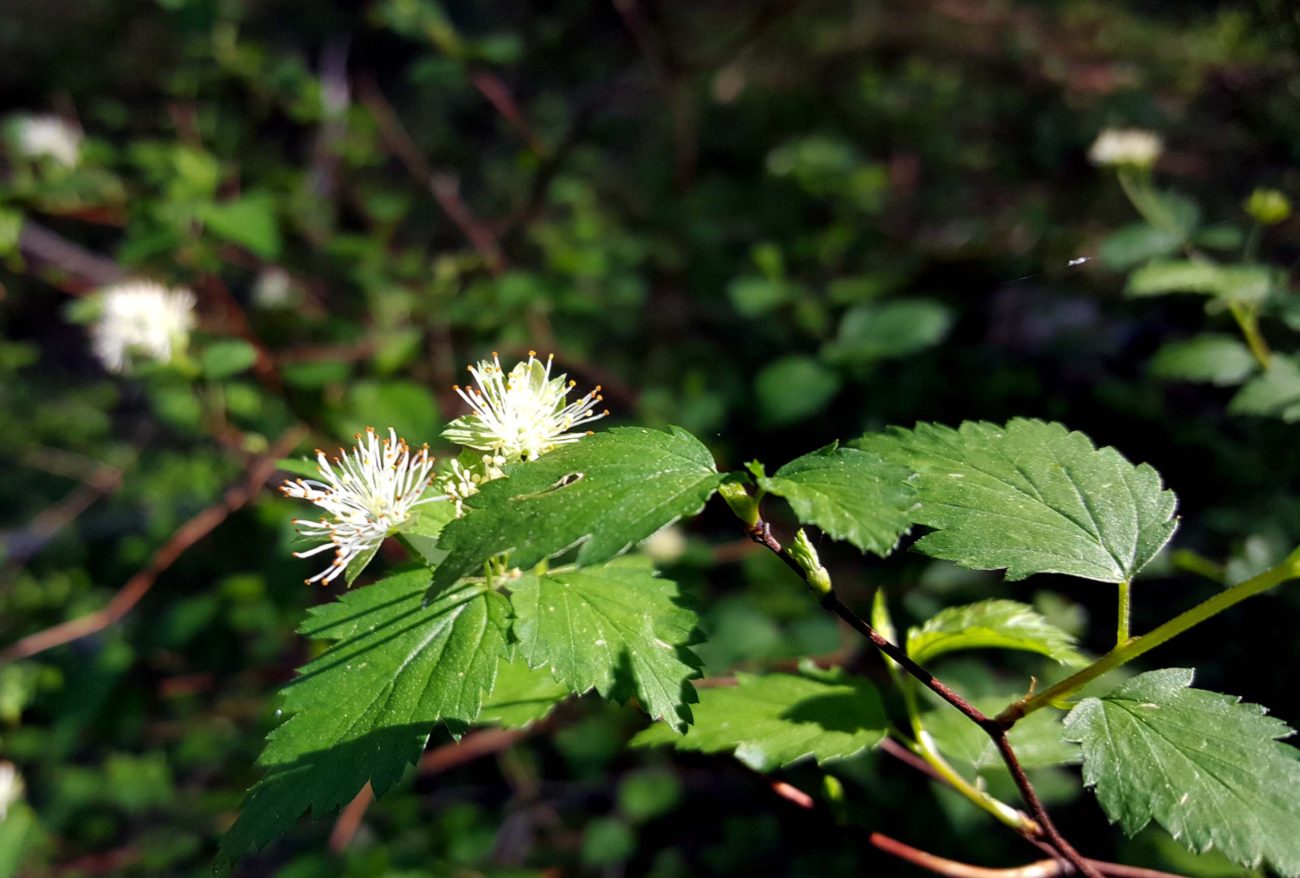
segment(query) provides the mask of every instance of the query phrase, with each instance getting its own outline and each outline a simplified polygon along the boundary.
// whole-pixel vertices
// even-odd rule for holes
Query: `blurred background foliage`
[[[1246,225],[1240,203],[1259,184],[1294,194],[1300,181],[1300,17],[1289,2],[945,0],[503,2],[216,0],[7,0],[0,12],[0,110],[57,115],[85,134],[75,166],[24,155],[9,130],[0,183],[0,645],[102,609],[133,582],[140,602],[85,638],[0,665],[0,757],[17,765],[25,790],[0,823],[0,875],[207,875],[216,839],[232,820],[275,712],[274,692],[316,648],[291,633],[307,606],[339,591],[302,586],[310,564],[292,559],[294,504],[265,489],[268,458],[346,443],[369,423],[430,444],[459,408],[451,388],[472,358],[546,351],[582,386],[602,383],[616,422],[687,426],[731,468],[758,457],[772,468],[818,445],[890,423],[1035,416],[1059,420],[1158,468],[1182,500],[1178,548],[1136,590],[1138,630],[1273,562],[1300,537],[1294,428],[1281,421],[1227,414],[1227,388],[1158,379],[1149,363],[1162,344],[1232,322],[1192,299],[1126,300],[1123,275],[1092,256],[1133,215],[1114,179],[1087,164],[1087,147],[1105,126],[1139,126],[1164,134],[1159,179],[1196,198],[1208,225]],[[823,803],[808,811],[773,793],[770,781],[729,759],[623,749],[645,720],[636,711],[582,699],[482,759],[426,763],[380,803],[303,827],[240,867],[244,875],[845,875],[904,869],[866,845],[873,829],[973,862],[1010,864],[1035,855],[960,799],[875,753],[832,766],[844,795],[825,797],[821,770],[801,765],[782,776]],[[778,562],[751,552],[727,514],[714,512],[651,548],[698,597],[710,642],[701,648],[710,676],[829,655],[875,677],[881,664],[843,639]],[[957,602],[1014,595],[1104,649],[1111,592],[1043,577],[1014,586],[905,553],[881,563],[826,545],[823,552],[857,604],[882,586],[901,624]],[[1296,726],[1295,639],[1279,635],[1300,606],[1293,590],[1250,603],[1158,656],[1161,666],[1198,666],[1198,685],[1259,701]],[[130,276],[193,288],[200,313],[189,367],[107,375],[86,341],[85,293]],[[1156,829],[1124,840],[1067,771],[1038,779],[1073,842],[1091,855],[1213,876],[1245,874],[1212,856],[1192,857]],[[1008,694],[1031,667],[1000,656],[983,663],[949,660],[941,672],[970,694]],[[1288,270],[1300,254],[1300,221],[1269,228],[1261,253]],[[390,545],[379,564],[405,562]]]

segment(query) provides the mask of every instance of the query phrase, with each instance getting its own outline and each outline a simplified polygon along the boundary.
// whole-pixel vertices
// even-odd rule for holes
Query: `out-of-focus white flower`
[[[189,290],[167,288],[154,282],[138,281],[109,286],[100,291],[101,311],[91,330],[93,351],[109,371],[121,372],[127,370],[138,356],[166,363],[187,346],[189,334],[195,323],[194,311],[195,297]]]
[[[291,276],[283,267],[271,266],[260,271],[253,285],[252,296],[253,303],[259,308],[268,309],[283,308],[292,304],[295,300]]]
[[[575,382],[566,382],[566,376],[551,377],[552,357],[548,356],[544,364],[531,351],[528,360],[519,362],[506,374],[502,368],[497,354],[468,368],[478,385],[465,390],[457,386],[455,390],[473,411],[451,423],[442,433],[446,439],[468,447],[491,452],[507,461],[531,460],[559,445],[577,442],[587,431],[574,432],[575,428],[605,416],[609,412],[593,410],[602,399],[599,387],[570,404],[566,399]]]
[[[1162,152],[1163,142],[1160,136],[1154,132],[1141,129],[1104,129],[1099,134],[1089,150],[1088,157],[1092,163],[1101,166],[1151,167]]]
[[[24,791],[24,786],[22,778],[14,764],[6,761],[0,761],[0,824],[6,819],[9,807],[21,799]]]
[[[418,505],[447,498],[439,495],[425,496],[434,462],[426,446],[414,451],[390,427],[388,438],[380,440],[373,428],[368,428],[365,435],[357,435],[357,446],[331,459],[322,451],[317,450],[317,465],[323,481],[299,479],[287,482],[280,488],[286,496],[308,500],[323,508],[329,515],[317,521],[301,519],[293,521],[302,536],[326,541],[306,551],[293,553],[300,558],[310,557],[333,548],[335,557],[326,569],[305,581],[329,583],[342,574],[354,559],[374,549],[410,517]]]
[[[83,136],[80,130],[57,115],[20,116],[15,122],[16,134],[16,147],[23,156],[33,159],[48,158],[66,167],[75,167],[79,162]]]
[[[687,546],[687,539],[683,529],[676,524],[672,524],[660,529],[642,542],[640,548],[646,555],[658,564],[670,564],[676,562],[685,553]]]

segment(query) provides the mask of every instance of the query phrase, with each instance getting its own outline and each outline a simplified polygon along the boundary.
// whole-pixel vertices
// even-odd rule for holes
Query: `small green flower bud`
[[[803,529],[800,529],[786,551],[787,555],[796,562],[803,572],[805,580],[811,590],[819,596],[829,594],[833,588],[829,574],[820,562],[818,554]]]
[[[718,491],[737,517],[748,527],[754,527],[759,522],[759,512],[757,503],[741,482],[726,482],[719,486]]]
[[[1243,208],[1255,221],[1262,225],[1275,225],[1284,221],[1292,215],[1292,206],[1290,200],[1281,192],[1274,189],[1261,187],[1256,189],[1244,203]]]

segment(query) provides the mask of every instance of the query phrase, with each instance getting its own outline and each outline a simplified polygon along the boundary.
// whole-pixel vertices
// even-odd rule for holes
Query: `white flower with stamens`
[[[1150,131],[1139,129],[1105,129],[1099,134],[1089,150],[1088,157],[1093,164],[1101,166],[1118,166],[1149,167],[1154,164],[1162,151],[1163,143],[1159,135]]]
[[[100,291],[101,311],[90,331],[94,353],[109,370],[120,373],[129,369],[138,357],[166,363],[187,346],[190,332],[195,324],[193,292],[183,289],[169,289],[154,282],[138,281],[109,286]]]
[[[30,159],[48,158],[65,167],[74,168],[79,162],[83,135],[79,129],[56,115],[19,116],[15,121],[16,146],[19,153]]]
[[[588,433],[576,428],[605,416],[607,411],[594,411],[601,399],[599,386],[572,403],[567,402],[567,395],[576,383],[566,381],[566,376],[551,377],[552,356],[543,363],[530,351],[528,361],[518,362],[507,375],[502,368],[497,355],[468,368],[478,386],[467,389],[453,388],[472,409],[471,413],[453,421],[443,432],[444,438],[462,445],[494,453],[507,461],[532,460],[559,445],[576,442]]]
[[[327,541],[306,551],[293,553],[296,557],[305,558],[333,549],[335,557],[326,569],[305,581],[329,583],[342,574],[353,560],[377,549],[383,540],[409,519],[418,505],[447,498],[439,495],[425,496],[435,461],[426,446],[414,451],[390,428],[388,438],[380,440],[373,428],[367,428],[365,436],[357,434],[358,446],[331,459],[318,449],[316,462],[323,481],[300,479],[284,483],[280,488],[286,496],[308,500],[323,508],[329,515],[317,521],[298,519],[293,522],[302,536]]]

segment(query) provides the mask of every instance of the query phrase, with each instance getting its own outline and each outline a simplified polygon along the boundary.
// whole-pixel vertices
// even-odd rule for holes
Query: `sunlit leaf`
[[[595,565],[614,557],[671,522],[699,511],[722,479],[707,448],[687,432],[676,427],[667,432],[641,428],[617,428],[553,450],[537,460],[510,466],[508,478],[489,482],[466,502],[469,514],[446,525],[439,542],[448,555],[435,572],[434,588],[443,589],[460,577],[478,571],[487,559],[508,551],[510,563],[523,569],[577,546],[576,564]]]
[[[1093,788],[1106,814],[1132,835],[1154,820],[1194,851],[1216,848],[1238,864],[1254,866],[1263,861],[1286,877],[1300,874],[1300,752],[1277,741],[1294,733],[1283,721],[1265,716],[1265,709],[1224,694],[1191,688],[1192,669],[1166,669],[1140,674],[1103,697],[1083,699],[1065,719],[1066,737],[1083,745],[1084,784]]]
[[[1148,465],[1134,466],[1112,448],[1096,448],[1087,437],[1057,424],[1016,418],[1003,427],[985,422],[966,422],[958,429],[930,424],[863,437],[857,444],[915,470],[919,505],[913,521],[936,529],[915,544],[921,552],[975,569],[1007,569],[1007,579],[1021,579],[1036,573],[1059,573],[1108,582],[1129,581],[1168,541],[1176,527],[1174,494],[1163,488],[1158,473]]]
[[[790,461],[769,478],[759,470],[755,472],[760,489],[787,499],[801,523],[815,525],[833,538],[847,540],[863,551],[886,555],[895,548],[901,535],[908,531],[917,499],[915,490],[909,482],[911,470],[878,455],[853,448],[832,445]]]
[[[1075,648],[1074,637],[1051,624],[1030,606],[1012,600],[988,600],[974,604],[947,608],[934,615],[921,626],[910,628],[907,637],[907,653],[921,665],[945,653],[962,650],[994,648],[1034,652],[1071,666],[1080,666],[1088,662]]]
[[[635,695],[649,714],[681,730],[691,719],[690,703],[695,701],[695,692],[688,680],[699,676],[699,661],[687,647],[698,639],[696,614],[683,604],[676,583],[656,576],[648,560],[633,556],[592,567],[525,576],[512,586],[512,602],[516,615],[515,630],[521,653],[532,667],[548,667],[555,679],[579,694],[593,688],[604,697],[622,699]]]
[[[339,641],[301,669],[299,677],[284,689],[283,710],[289,717],[271,733],[259,762],[266,775],[248,794],[236,823],[222,840],[218,862],[227,866],[244,852],[261,846],[293,825],[309,809],[316,818],[346,805],[368,781],[380,796],[419,755],[435,722],[442,722],[457,735],[478,717],[483,701],[492,688],[500,658],[505,648],[509,608],[505,598],[478,585],[467,585],[423,605],[430,573],[421,571],[397,575],[344,595],[338,601],[315,608],[299,632],[305,636]]]
[[[877,692],[870,682],[838,672],[808,671],[800,674],[736,675],[736,686],[703,689],[695,713],[695,722],[682,737],[659,724],[640,733],[632,742],[637,745],[672,744],[681,750],[708,752],[733,752],[738,759],[761,772],[776,769],[810,756],[821,763],[849,757],[880,742],[889,724]]]

